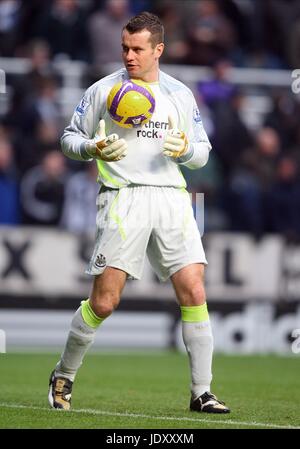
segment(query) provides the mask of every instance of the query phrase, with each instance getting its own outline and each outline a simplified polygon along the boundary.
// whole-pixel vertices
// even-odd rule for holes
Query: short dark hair
[[[164,29],[163,25],[158,16],[150,12],[144,11],[133,17],[129,21],[124,27],[123,30],[125,29],[131,34],[137,33],[142,31],[146,29],[151,33],[150,41],[153,47],[158,44],[164,41]]]

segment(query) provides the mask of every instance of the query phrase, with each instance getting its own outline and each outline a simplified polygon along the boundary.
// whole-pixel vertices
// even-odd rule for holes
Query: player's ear
[[[156,45],[155,51],[155,55],[158,60],[162,54],[164,50],[164,43],[160,43]]]

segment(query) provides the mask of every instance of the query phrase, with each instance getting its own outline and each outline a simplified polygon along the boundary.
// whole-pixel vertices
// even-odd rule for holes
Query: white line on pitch
[[[72,409],[70,413],[83,413],[96,415],[109,416],[114,416],[132,418],[141,418],[157,420],[168,421],[182,421],[202,423],[226,424],[229,425],[242,425],[252,427],[278,428],[285,429],[300,429],[300,427],[293,426],[289,425],[281,425],[266,423],[226,420],[200,419],[185,417],[156,416],[147,415],[143,414],[127,413],[123,413],[106,411],[89,409]],[[48,411],[55,412],[63,412],[60,410],[55,410],[44,407],[29,406],[17,404],[0,403],[0,407],[13,408],[36,410]]]

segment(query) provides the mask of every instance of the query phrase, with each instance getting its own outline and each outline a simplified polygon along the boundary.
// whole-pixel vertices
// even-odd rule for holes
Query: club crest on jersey
[[[97,268],[101,268],[105,267],[106,263],[106,259],[104,255],[100,254],[98,256],[97,254],[96,260],[94,264]]]
[[[86,112],[89,105],[89,103],[83,98],[80,102],[76,108],[76,112],[81,116],[85,115]]]
[[[201,121],[201,117],[200,112],[198,108],[194,108],[193,113],[193,118],[196,123],[200,123]]]

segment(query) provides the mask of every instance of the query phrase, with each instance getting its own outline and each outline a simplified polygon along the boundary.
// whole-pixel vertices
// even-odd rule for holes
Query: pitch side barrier
[[[204,244],[209,264],[206,271],[206,284],[211,320],[213,325],[216,350],[235,353],[272,352],[292,353],[292,348],[298,348],[296,342],[300,325],[300,273],[299,268],[300,246],[288,246],[281,236],[268,235],[258,241],[246,234],[212,233],[204,236]],[[59,346],[63,343],[72,315],[82,299],[87,297],[91,287],[91,278],[84,273],[93,245],[93,236],[79,236],[52,228],[24,227],[0,227],[0,328],[6,332],[7,346]],[[127,281],[120,306],[111,319],[103,323],[107,330],[101,334],[101,339],[96,341],[95,347],[124,347],[181,348],[181,328],[179,311],[170,282],[160,284],[147,261],[141,281]]]

